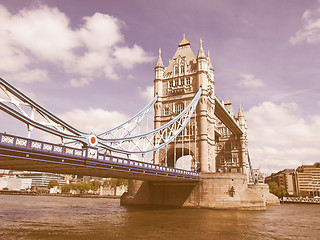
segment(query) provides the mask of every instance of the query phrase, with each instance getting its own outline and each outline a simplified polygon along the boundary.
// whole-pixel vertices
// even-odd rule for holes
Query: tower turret
[[[155,68],[155,79],[163,79],[164,71],[164,67],[161,55],[161,49],[159,49],[159,53],[157,62]]]
[[[242,169],[243,173],[247,174],[247,179],[249,183],[250,177],[250,173],[251,175],[249,161],[248,147],[247,128],[246,120],[245,118],[244,111],[241,105],[240,105],[238,114],[239,124],[243,132],[243,133],[240,138],[241,153],[242,163]]]
[[[198,52],[197,59],[205,59],[206,58],[205,53],[203,49],[203,42],[201,38],[200,39],[200,47]]]
[[[245,131],[247,130],[247,126],[245,117],[244,112],[244,111],[241,105],[240,105],[238,114],[239,124],[242,130]]]

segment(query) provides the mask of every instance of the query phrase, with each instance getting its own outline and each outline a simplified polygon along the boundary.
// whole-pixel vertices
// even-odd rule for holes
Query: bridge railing
[[[156,172],[154,173],[159,172],[178,175],[184,176],[188,176],[194,178],[199,178],[199,173],[191,171],[180,169],[144,162],[139,161],[101,153],[99,153],[97,148],[87,147],[82,149],[74,148],[66,146],[59,144],[55,144],[27,138],[21,137],[16,136],[8,134],[0,133],[0,145],[10,146],[10,147],[32,151],[49,153],[53,155],[58,155],[64,157],[70,157],[87,161],[96,161],[103,162],[120,165],[149,170]]]

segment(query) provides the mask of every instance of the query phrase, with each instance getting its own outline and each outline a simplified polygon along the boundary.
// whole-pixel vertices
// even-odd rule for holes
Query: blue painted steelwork
[[[105,139],[98,137],[99,141],[100,142],[96,145],[101,148],[105,148],[109,147],[113,151],[117,151],[121,153],[128,154],[135,154],[152,152],[164,147],[174,140],[181,132],[186,126],[190,120],[195,110],[201,95],[202,89],[201,87],[196,95],[187,107],[177,116],[167,123],[158,128],[143,134],[116,139]],[[110,143],[113,144],[119,143],[123,144],[124,143],[131,143],[135,141],[139,142],[142,139],[146,139],[150,145],[152,149],[145,149],[147,150],[140,149],[135,145],[134,147],[138,148],[138,150],[131,150],[123,149],[119,151],[119,146],[118,149],[106,144]],[[166,134],[166,130],[169,136],[165,136]],[[160,142],[155,142],[158,140]]]
[[[152,109],[158,98],[157,94],[150,102],[147,106],[144,107],[141,111],[125,122],[114,128],[105,132],[101,133],[96,136],[101,137],[104,135],[111,134],[111,133],[116,131],[119,129],[123,128],[127,125],[132,122],[136,119],[140,117],[140,119],[130,128],[126,130],[126,134],[125,132],[121,137],[122,138],[124,138],[131,134],[140,124],[144,119],[151,109]],[[142,118],[141,116],[142,114]]]
[[[125,154],[144,154],[149,152],[153,152],[167,145],[177,137],[188,123],[198,103],[201,93],[201,87],[196,95],[187,108],[176,117],[166,124],[157,129],[135,136],[128,136],[140,123],[140,119],[123,135],[119,138],[104,138],[100,135],[96,137],[94,135],[94,144],[90,141],[92,134],[82,132],[69,125],[33,101],[3,79],[0,77],[0,88],[8,97],[8,99],[0,99],[0,109],[28,125],[29,131],[31,126],[63,138],[79,141],[85,146],[89,145],[90,146],[97,145],[98,148],[120,153]],[[143,114],[138,114],[141,118],[141,122],[145,115],[144,113],[149,111],[157,99],[155,97],[152,102],[142,110]],[[45,124],[34,120],[34,113],[38,113],[43,119],[47,121]],[[21,109],[20,105],[24,105],[30,107],[31,111],[30,117],[26,112]],[[10,106],[12,103],[19,111],[16,110]],[[143,141],[144,148],[140,146]],[[130,148],[126,148],[126,145],[130,145]],[[124,125],[129,123],[127,120]],[[112,132],[114,129],[107,132]]]
[[[65,122],[47,110],[45,109],[29,98],[17,89],[2,78],[0,76],[0,82],[6,89],[8,91],[16,97],[29,104],[33,107],[38,111],[43,114],[49,117],[54,121],[58,123],[64,127],[73,134],[80,135],[85,134]],[[0,106],[2,107],[6,104],[1,103]]]
[[[88,147],[83,149],[72,148],[58,144],[54,144],[7,134],[0,133],[0,168],[6,166],[6,164],[14,167],[14,165],[10,165],[10,160],[22,160],[26,162],[34,162],[50,164],[57,164],[61,166],[61,169],[57,172],[64,172],[63,166],[71,166],[95,170],[101,170],[100,176],[116,176],[120,174],[122,177],[127,176],[128,178],[141,179],[153,179],[153,181],[199,181],[199,173],[185,170],[138,161],[126,158],[116,157],[111,155],[99,153],[97,148]],[[29,169],[27,163],[23,168]],[[52,172],[53,171],[44,169],[41,171],[48,171]],[[73,172],[69,172],[69,174],[77,174]],[[90,175],[90,170],[88,170],[88,175]]]

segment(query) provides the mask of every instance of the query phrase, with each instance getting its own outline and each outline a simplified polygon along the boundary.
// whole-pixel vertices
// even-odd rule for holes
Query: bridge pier
[[[280,200],[270,193],[267,185],[262,184],[258,185],[248,185],[246,174],[238,173],[202,173],[200,181],[196,183],[192,182],[152,182],[131,180],[129,183],[128,192],[124,193],[121,199],[121,205],[143,205],[171,207],[187,207],[200,208],[223,209],[263,210],[269,205],[278,205]]]

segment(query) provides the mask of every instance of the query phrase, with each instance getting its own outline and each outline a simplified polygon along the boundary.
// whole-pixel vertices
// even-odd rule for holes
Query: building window
[[[184,70],[185,70],[184,66],[181,66],[180,71],[181,74],[184,74]]]
[[[179,84],[179,80],[174,80],[174,86],[178,86]]]
[[[184,85],[184,78],[181,78],[180,80],[180,84],[183,85]]]
[[[164,110],[164,115],[167,116],[170,114],[170,111],[168,107],[165,107]]]
[[[167,87],[172,88],[173,86],[173,81],[170,81],[168,82],[169,86]]]
[[[235,163],[237,162],[237,156],[238,155],[234,154],[232,156],[232,162]]]
[[[179,73],[179,67],[177,65],[175,68],[175,75],[176,77]]]
[[[176,104],[174,109],[174,113],[178,114],[179,113],[183,111],[184,105],[181,103],[177,104]]]
[[[190,77],[187,77],[186,80],[186,85],[190,85],[191,84],[191,80]]]

